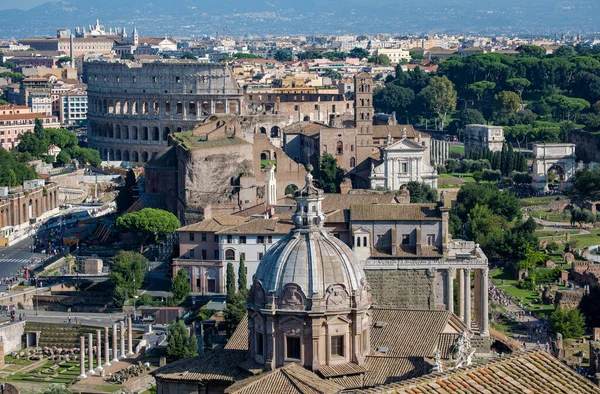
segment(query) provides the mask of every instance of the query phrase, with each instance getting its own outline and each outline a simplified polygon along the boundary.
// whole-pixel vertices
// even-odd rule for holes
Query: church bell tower
[[[354,105],[355,113],[355,123],[358,134],[372,134],[372,129],[374,112],[373,103],[373,79],[370,74],[363,72],[355,76],[355,101]]]

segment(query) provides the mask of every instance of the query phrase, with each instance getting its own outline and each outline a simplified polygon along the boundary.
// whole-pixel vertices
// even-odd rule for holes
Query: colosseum
[[[145,62],[135,62],[124,60],[117,61],[93,61],[85,63],[83,77],[88,86],[88,138],[89,146],[98,150],[103,160],[146,162],[167,146],[169,133],[193,129],[195,124],[212,114],[240,114],[244,107],[243,98],[243,90],[239,88],[228,66],[224,64],[210,63],[200,63],[190,60],[157,60]]]

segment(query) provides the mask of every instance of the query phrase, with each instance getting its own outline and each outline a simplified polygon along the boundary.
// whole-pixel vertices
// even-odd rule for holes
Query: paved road
[[[31,240],[32,239],[28,238],[12,246],[0,248],[0,277],[16,276],[17,270],[21,269],[24,264],[29,262],[34,255],[30,252]],[[35,254],[36,257],[42,256],[39,254]]]

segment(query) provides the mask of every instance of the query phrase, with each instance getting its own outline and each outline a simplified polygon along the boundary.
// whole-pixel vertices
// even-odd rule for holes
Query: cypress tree
[[[229,304],[235,302],[235,298],[236,292],[235,287],[235,274],[233,265],[230,261],[227,265],[226,276],[226,302]]]
[[[240,260],[239,268],[238,273],[238,291],[242,300],[246,300],[248,291],[247,290],[247,276],[246,272],[245,261],[243,257],[241,257]]]
[[[506,175],[511,174],[509,173],[515,169],[515,165],[514,150],[512,146],[512,144],[508,144],[507,154],[505,162],[505,166],[503,170],[503,174]]]
[[[504,173],[506,166],[507,152],[507,148],[506,144],[503,144],[502,150],[500,154],[500,166],[499,168],[502,173]]]

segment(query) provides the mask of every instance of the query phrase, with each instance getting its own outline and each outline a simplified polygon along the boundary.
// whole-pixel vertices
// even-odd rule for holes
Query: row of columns
[[[472,269],[467,268],[458,270],[451,268],[446,270],[446,283],[444,287],[446,292],[446,309],[450,312],[454,313],[454,277],[457,276],[458,290],[457,315],[465,324],[469,328],[471,328],[472,320],[472,313],[475,313],[476,322],[478,323],[481,335],[489,335],[488,284],[489,272],[488,268],[480,269],[475,269],[475,298],[474,296],[475,306],[473,311],[471,304],[472,293],[471,290],[471,273]]]
[[[131,317],[128,317],[128,329],[125,328],[124,320],[119,322],[120,338],[120,347],[121,351],[118,355],[117,340],[117,324],[113,324],[112,329],[112,352],[113,359],[111,360],[109,348],[109,327],[104,327],[104,355],[105,361],[102,365],[102,339],[101,330],[96,330],[96,367],[94,367],[93,333],[89,333],[87,338],[88,346],[88,370],[86,376],[85,357],[85,336],[80,336],[80,372],[79,379],[85,379],[89,375],[101,372],[103,369],[118,361],[134,354],[133,352],[132,323]],[[125,333],[127,330],[127,350],[125,350]]]

